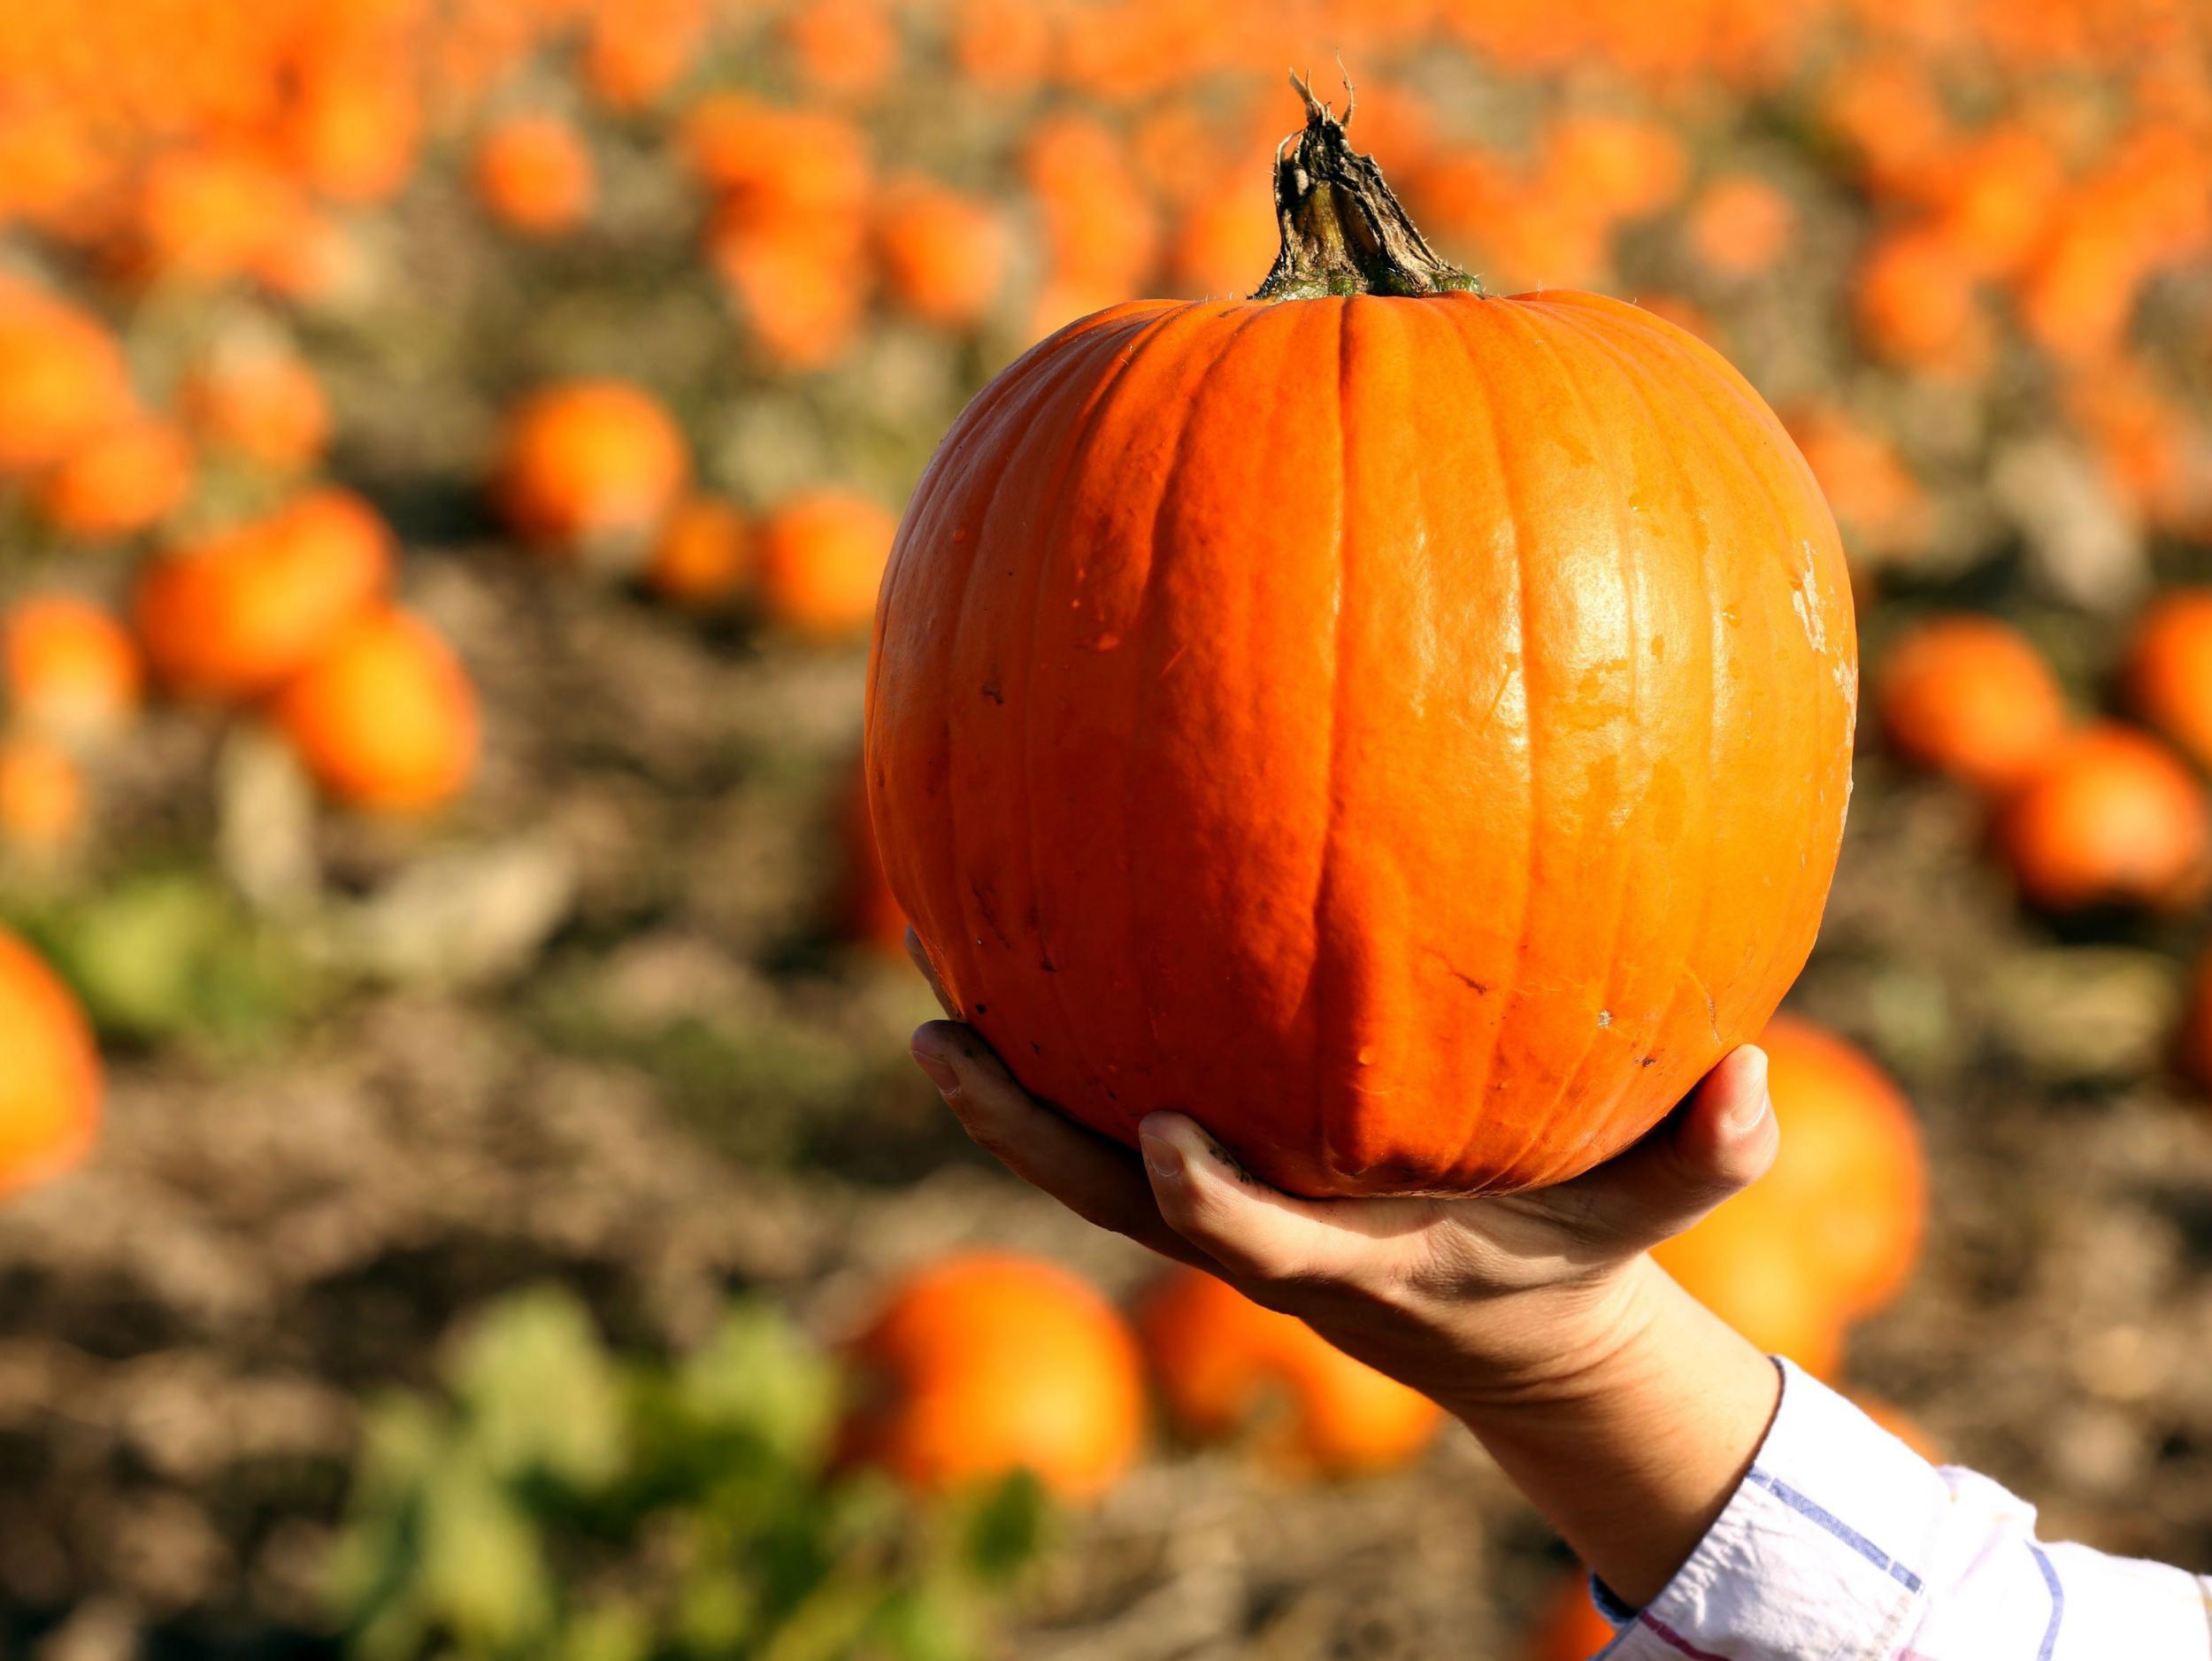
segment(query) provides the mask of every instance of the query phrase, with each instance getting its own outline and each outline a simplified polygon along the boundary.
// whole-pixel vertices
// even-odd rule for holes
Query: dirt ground
[[[494,724],[487,781],[460,822],[417,839],[269,811],[248,865],[318,869],[316,925],[372,964],[380,938],[413,942],[384,984],[328,998],[274,1037],[224,1048],[157,1042],[115,1056],[106,1139],[89,1169],[0,1212],[0,1594],[7,1652],[58,1661],[331,1654],[319,1581],[364,1398],[428,1380],[442,1334],[482,1298],[550,1277],[582,1291],[618,1340],[648,1347],[695,1339],[733,1288],[766,1289],[833,1336],[883,1271],[970,1239],[1041,1250],[1126,1290],[1147,1265],[980,1164],[902,1058],[902,1036],[931,1006],[911,973],[826,937],[825,827],[856,735],[860,658],[767,647],[584,582],[552,582],[511,551],[453,545],[419,557],[411,596],[452,634],[484,682]],[[1925,1265],[1898,1306],[1853,1337],[1850,1380],[1906,1406],[1946,1449],[2035,1500],[2053,1534],[2212,1569],[2212,1111],[2166,1081],[2159,1050],[2177,993],[2171,942],[2143,926],[2092,920],[2062,939],[2017,914],[1961,799],[1866,757],[1827,930],[1795,1005],[1870,1042],[1901,1077],[1925,1118],[1936,1194]],[[1042,1658],[1510,1656],[1521,1624],[1567,1568],[1565,1555],[1467,1439],[1455,1434],[1413,1473],[1333,1488],[1287,1487],[1230,1452],[1160,1451],[1099,1512],[1071,1519],[1021,1607],[1011,1652]],[[225,750],[216,818],[254,811],[250,744],[180,718],[121,788],[157,818],[215,745]]]

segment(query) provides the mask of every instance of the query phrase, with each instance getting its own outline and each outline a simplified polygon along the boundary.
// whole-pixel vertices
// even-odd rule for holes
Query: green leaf
[[[740,1431],[793,1464],[812,1466],[823,1457],[840,1411],[835,1366],[808,1345],[785,1317],[763,1304],[747,1303],[733,1307],[707,1343],[680,1365],[676,1375],[676,1397],[686,1413],[702,1425]]]
[[[599,1342],[588,1312],[571,1294],[549,1287],[514,1296],[484,1314],[453,1357],[448,1376],[470,1420],[472,1445],[492,1471],[511,1479],[542,1473],[580,1490],[605,1483],[619,1473],[628,1445],[616,1367]]]
[[[437,1619],[466,1647],[494,1652],[535,1645],[553,1625],[555,1589],[531,1522],[512,1502],[492,1473],[463,1457],[448,1465],[423,1491],[422,1594]]]

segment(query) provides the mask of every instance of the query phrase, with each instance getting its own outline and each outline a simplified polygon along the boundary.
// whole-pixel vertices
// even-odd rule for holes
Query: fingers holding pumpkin
[[[1769,1095],[1767,1056],[1756,1046],[1744,1045],[1724,1057],[1667,1120],[1628,1152],[1559,1189],[1563,1196],[1572,1195],[1578,1220],[1630,1250],[1642,1250],[1682,1232],[1717,1205],[1764,1174],[1779,1150],[1779,1133]]]
[[[1025,1181],[1051,1196],[1088,1221],[1180,1262],[1213,1272],[1219,1266],[1162,1219],[1142,1164],[1133,1154],[1068,1119],[1026,1093],[973,1030],[949,1019],[923,1025],[910,1042],[913,1058],[961,1120],[971,1139]]]
[[[1379,1214],[1366,1203],[1305,1200],[1276,1190],[1246,1173],[1225,1149],[1194,1120],[1175,1112],[1154,1112],[1140,1123],[1141,1149],[1158,1212],[1173,1229],[1249,1292],[1286,1282],[1356,1284],[1379,1278],[1379,1260],[1387,1254],[1371,1221]]]

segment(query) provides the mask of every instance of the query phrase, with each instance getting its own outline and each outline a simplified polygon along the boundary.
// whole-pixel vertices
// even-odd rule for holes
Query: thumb
[[[1767,1056],[1755,1046],[1745,1044],[1722,1059],[1669,1119],[1624,1154],[1563,1188],[1574,1192],[1579,1212],[1625,1249],[1642,1250],[1682,1232],[1724,1201],[1766,1173],[1779,1150],[1779,1132],[1769,1092]]]

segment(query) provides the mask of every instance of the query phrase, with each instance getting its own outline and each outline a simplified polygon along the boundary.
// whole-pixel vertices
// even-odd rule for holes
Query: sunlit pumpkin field
[[[335,1657],[388,1661],[1579,1657],[1604,1643],[1572,1560],[1462,1430],[1293,1322],[1082,1225],[973,1150],[904,1051],[934,1005],[872,843],[860,758],[872,619],[895,527],[940,435],[989,378],[1063,324],[1125,299],[1249,295],[1277,258],[1272,158],[1306,118],[1289,69],[1342,112],[1438,254],[1500,293],[1590,288],[1630,301],[1722,351],[1770,404],[1828,498],[1848,558],[1863,672],[1849,828],[1815,954],[1765,1037],[1786,1150],[1774,1173],[1662,1253],[1667,1268],[1758,1342],[1843,1386],[1933,1454],[1980,1466],[2042,1507],[2046,1534],[2212,1571],[2212,7],[2198,0],[7,0],[0,29],[0,1655],[46,1661]]]

